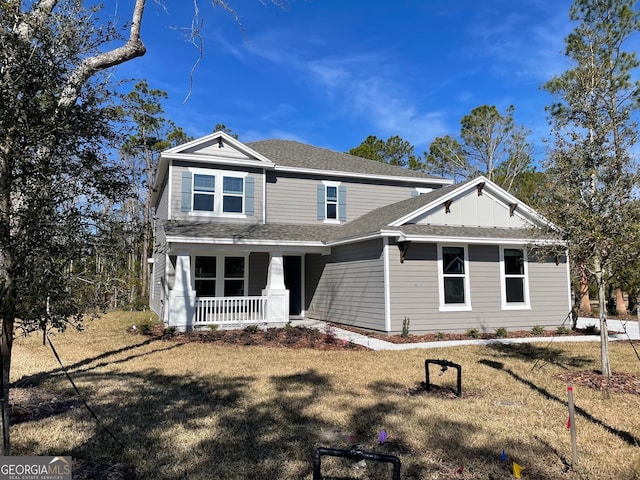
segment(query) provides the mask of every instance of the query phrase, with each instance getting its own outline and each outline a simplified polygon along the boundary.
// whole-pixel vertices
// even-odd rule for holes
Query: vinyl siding
[[[382,240],[376,240],[357,244],[333,248],[331,256],[312,254],[306,255],[306,283],[307,317],[375,330],[384,330],[384,283],[382,249]]]
[[[165,277],[166,261],[166,254],[167,248],[164,231],[161,221],[157,220],[157,225],[154,234],[154,260],[150,286],[151,292],[149,302],[151,310],[160,316],[162,312],[162,308],[164,300],[164,295],[162,283]]]
[[[168,219],[168,208],[169,203],[168,194],[168,190],[166,187],[167,183],[163,183],[161,189],[158,199],[158,203],[155,210],[155,217],[162,220]]]
[[[269,172],[267,184],[267,223],[298,223],[309,224],[318,223],[318,204],[317,186],[324,180],[339,181],[341,186],[346,187],[346,194],[347,202],[346,209],[347,221],[357,218],[374,209],[393,203],[410,198],[415,191],[415,185],[405,184],[387,184],[356,182],[351,179],[342,179],[335,177],[323,177],[279,175]]]
[[[410,331],[414,333],[439,332],[465,333],[469,328],[476,328],[481,332],[494,333],[497,328],[504,327],[510,330],[528,330],[537,324],[553,330],[562,323],[570,309],[565,259],[558,266],[553,259],[541,263],[531,259],[528,264],[529,295],[531,310],[502,310],[500,276],[499,249],[497,245],[468,245],[470,293],[472,311],[454,312],[439,312],[439,284],[437,266],[437,244],[411,244],[405,258],[404,263],[400,263],[399,251],[395,245],[390,246],[391,321],[392,333],[401,333],[403,317],[410,317]]]
[[[225,221],[237,223],[253,223],[262,222],[262,209],[263,189],[262,172],[254,170],[250,172],[250,176],[254,178],[254,196],[253,215],[249,215],[245,218],[230,217],[201,214],[196,215],[181,211],[182,183],[182,173],[188,171],[188,167],[202,168],[206,168],[206,165],[196,163],[176,162],[172,168],[171,185],[172,196],[171,201],[171,218],[175,220],[188,220],[201,221],[214,220]],[[243,172],[247,170],[237,169],[226,166],[221,166],[215,165],[221,170]]]

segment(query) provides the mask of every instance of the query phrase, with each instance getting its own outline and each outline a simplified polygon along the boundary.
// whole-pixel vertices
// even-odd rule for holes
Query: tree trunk
[[[586,268],[583,263],[579,267],[580,284],[579,289],[579,294],[580,304],[579,308],[581,314],[589,316],[592,312],[589,294],[589,280]]]
[[[607,311],[606,287],[604,279],[604,274],[599,256],[596,254],[594,259],[596,280],[598,287],[599,308],[600,322],[601,352],[601,371],[602,375],[611,376],[611,371],[609,359],[608,340]]]
[[[626,318],[628,313],[627,307],[624,300],[624,292],[619,288],[615,289],[616,309],[616,313],[619,317]]]
[[[3,443],[1,452],[2,456],[11,456],[10,442],[9,403],[10,372],[13,338],[13,333],[14,319],[6,317],[2,319],[2,329],[0,343],[0,360],[1,364],[0,391],[0,403]]]

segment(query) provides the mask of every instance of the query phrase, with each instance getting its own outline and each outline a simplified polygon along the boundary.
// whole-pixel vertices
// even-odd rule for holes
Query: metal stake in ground
[[[568,399],[569,419],[568,426],[570,430],[572,451],[572,467],[576,466],[578,462],[577,453],[576,434],[575,415],[575,411],[573,395],[573,387],[570,383],[567,388],[568,395]]]

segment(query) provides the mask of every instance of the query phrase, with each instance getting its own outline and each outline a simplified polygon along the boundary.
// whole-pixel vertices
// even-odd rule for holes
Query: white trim
[[[468,246],[465,244],[439,244],[437,246],[437,261],[439,292],[439,311],[444,312],[454,311],[452,312],[468,311],[472,311],[470,291],[470,274],[468,252]],[[463,285],[464,289],[465,302],[462,304],[449,304],[445,303],[444,285],[443,258],[443,247],[454,247],[463,248],[464,262],[464,273],[461,277],[464,281]],[[453,276],[451,273],[446,276]]]
[[[415,187],[415,191],[420,195],[428,193],[434,190],[433,188],[423,187]]]
[[[522,246],[516,249],[512,248],[513,249],[522,251],[524,264],[524,275],[509,275],[509,277],[513,277],[522,278],[523,282],[523,288],[524,302],[508,302],[506,296],[506,281],[507,275],[505,271],[504,254],[505,246],[500,244],[499,251],[499,269],[501,289],[501,306],[502,310],[531,310],[530,299],[529,284],[528,259],[527,250]]]
[[[453,183],[452,180],[447,179],[431,178],[413,177],[395,176],[375,174],[369,174],[350,172],[323,170],[275,165],[275,170],[291,173],[296,173],[317,175],[330,176],[336,176],[346,178],[351,178],[370,179],[392,181],[399,181],[406,182],[442,185],[449,185]]]
[[[390,281],[390,272],[389,249],[388,237],[383,237],[383,274],[384,296],[384,309],[385,331],[389,334],[391,331],[391,304]]]
[[[266,169],[263,169],[262,176],[262,224],[266,224],[267,222],[267,217],[266,219],[267,214],[266,207],[267,209],[266,202],[266,195],[267,191],[266,186],[266,178],[267,174]],[[255,191],[254,193],[254,198],[255,196]]]
[[[167,210],[167,220],[172,220],[172,186],[173,166],[173,162],[169,162],[168,169],[167,196],[168,194],[167,203],[168,201]],[[160,198],[157,199],[160,201]]]

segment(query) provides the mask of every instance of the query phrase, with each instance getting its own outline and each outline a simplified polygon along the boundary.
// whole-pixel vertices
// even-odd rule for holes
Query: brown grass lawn
[[[556,339],[543,343],[507,346],[476,346],[392,352],[272,348],[261,346],[226,346],[209,343],[165,341],[127,333],[127,328],[149,318],[149,313],[113,313],[88,323],[85,333],[68,331],[51,339],[86,400],[116,441],[95,421],[77,397],[40,336],[16,340],[13,363],[12,440],[14,455],[72,455],[75,460],[75,478],[147,479],[312,479],[313,453],[318,446],[345,448],[355,445],[364,450],[400,457],[402,479],[512,479],[512,461],[524,467],[523,479],[640,479],[640,395],[620,394],[578,386],[574,387],[579,464],[571,468],[571,447],[567,419],[567,384],[558,375],[599,368],[599,342],[563,343]],[[371,462],[357,463],[323,456],[322,467],[324,478],[341,479],[390,478],[389,470]],[[450,368],[441,376],[430,369],[432,382],[441,388],[428,393],[419,385],[425,378],[424,363],[426,358],[450,360],[463,366],[463,398],[442,394],[455,386],[455,370]],[[612,370],[640,378],[640,363],[628,342],[611,344]],[[389,435],[382,445],[378,440],[380,429]]]

